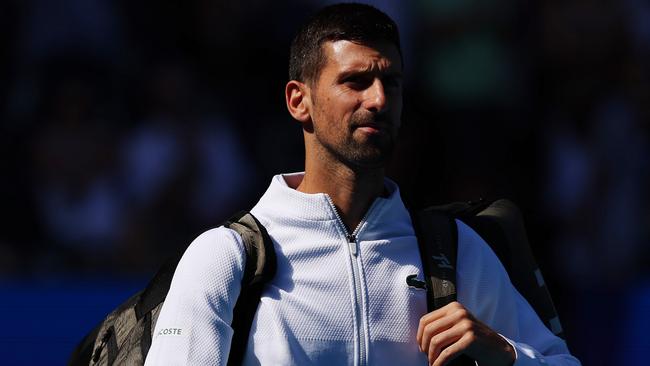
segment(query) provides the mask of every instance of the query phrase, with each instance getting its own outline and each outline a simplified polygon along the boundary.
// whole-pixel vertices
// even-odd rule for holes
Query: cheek
[[[334,101],[323,108],[322,115],[326,115],[330,123],[337,124],[344,124],[349,122],[355,112],[358,111],[357,104],[353,102],[347,101]]]
[[[360,109],[362,102],[361,95],[349,89],[333,88],[324,93],[320,93],[318,98],[315,101],[314,117],[317,122],[325,123],[329,126],[321,126],[321,130],[324,127],[331,127],[328,129],[334,129],[342,131],[345,125],[349,124],[354,113]],[[335,130],[331,133],[337,133]]]

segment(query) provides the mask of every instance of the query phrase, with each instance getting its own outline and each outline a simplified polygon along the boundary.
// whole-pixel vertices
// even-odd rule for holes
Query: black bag
[[[69,361],[69,365],[142,365],[150,348],[156,321],[170,286],[172,278],[181,256],[180,254],[167,262],[152,279],[145,289],[135,294],[111,313],[92,331],[82,340],[73,353]],[[246,262],[240,294],[233,311],[233,336],[228,365],[241,365],[251,326],[260,298],[265,283],[274,277],[276,268],[276,260],[273,244],[265,229],[253,215],[247,212],[240,212],[229,219],[223,226],[234,230],[241,235],[245,250]]]
[[[539,268],[536,263],[529,244],[520,210],[511,201],[503,199],[492,202],[482,201],[433,206],[423,210],[410,213],[418,241],[427,284],[427,306],[429,312],[456,300],[456,275],[455,271],[457,255],[457,228],[455,219],[459,219],[474,229],[490,246],[506,269],[513,285],[531,305],[548,328],[557,336],[564,337],[561,325],[551,297]],[[453,361],[452,365],[474,365],[474,362],[463,356]]]

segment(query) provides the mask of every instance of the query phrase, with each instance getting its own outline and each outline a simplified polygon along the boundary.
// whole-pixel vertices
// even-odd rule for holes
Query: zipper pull
[[[356,237],[353,235],[351,234],[347,236],[350,251],[352,254],[352,255],[356,256],[358,251],[357,250],[357,246]]]

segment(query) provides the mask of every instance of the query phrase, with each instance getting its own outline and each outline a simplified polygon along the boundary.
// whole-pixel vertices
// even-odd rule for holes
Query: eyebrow
[[[371,67],[356,68],[352,67],[342,71],[339,75],[338,79],[342,80],[354,75],[381,74],[379,75],[402,79],[404,74],[400,71],[383,71],[375,70]]]

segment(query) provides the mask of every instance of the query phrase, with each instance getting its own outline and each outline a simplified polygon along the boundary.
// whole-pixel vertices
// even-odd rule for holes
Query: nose
[[[383,112],[387,106],[386,94],[383,83],[380,78],[375,78],[372,84],[366,91],[365,100],[365,108],[368,110],[376,113]]]

